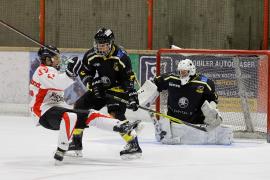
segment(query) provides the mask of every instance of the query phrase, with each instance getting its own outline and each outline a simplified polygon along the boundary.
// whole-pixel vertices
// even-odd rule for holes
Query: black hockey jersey
[[[82,61],[83,65],[79,73],[79,75],[83,83],[91,90],[91,84],[92,80],[96,77],[100,77],[103,83],[104,89],[110,89],[114,91],[121,92],[134,88],[134,84],[135,76],[132,70],[131,61],[125,50],[115,45],[113,45],[112,49],[108,56],[105,57],[101,55],[96,54],[93,48],[86,52]]]
[[[195,124],[203,124],[204,116],[201,110],[201,107],[205,100],[208,100],[209,102],[214,101],[217,103],[218,98],[215,92],[215,86],[213,81],[209,79],[205,76],[197,74],[191,78],[187,84],[181,86],[181,81],[179,77],[173,74],[164,74],[159,76],[154,79],[154,82],[158,88],[159,93],[160,92],[167,89],[168,93],[167,108],[168,106],[167,113],[168,115],[172,116],[184,121]]]

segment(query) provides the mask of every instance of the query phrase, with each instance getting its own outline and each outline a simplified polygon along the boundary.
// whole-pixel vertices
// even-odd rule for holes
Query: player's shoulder
[[[115,49],[114,56],[116,56],[121,59],[127,57],[128,57],[128,55],[126,51],[122,46],[114,45]]]
[[[84,60],[86,58],[87,59],[95,55],[96,55],[94,48],[92,48],[87,51],[86,52],[84,55]]]
[[[210,79],[206,76],[202,74],[196,74],[195,78],[193,79],[203,82],[208,82]]]
[[[38,76],[42,76],[42,75],[50,73],[50,74],[53,73],[57,73],[57,71],[54,67],[48,66],[44,66],[46,65],[41,64],[36,70],[34,74]]]
[[[36,73],[41,74],[50,72],[48,71],[52,69],[48,68],[50,67],[45,65],[41,64],[37,67],[36,72]]]
[[[203,84],[212,84],[210,85],[214,84],[213,80],[212,80],[206,76],[202,74],[196,74],[194,78],[193,77],[192,82]]]
[[[161,78],[165,80],[180,80],[179,76],[175,74],[170,72],[171,73],[165,73],[159,76],[157,76],[157,78]]]
[[[90,64],[88,63],[93,60],[97,55],[94,49],[95,48],[92,48],[90,49],[85,53],[82,61],[84,65]]]

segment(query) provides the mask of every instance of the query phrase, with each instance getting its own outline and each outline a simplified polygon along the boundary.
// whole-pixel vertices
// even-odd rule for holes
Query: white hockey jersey
[[[31,98],[30,107],[31,112],[33,116],[38,118],[42,115],[49,109],[54,106],[64,107],[69,108],[73,108],[64,102],[64,90],[68,87],[73,83],[73,80],[68,77],[65,73],[61,73],[54,68],[49,66],[41,65],[36,69],[36,70],[34,74],[30,83],[30,89],[29,93]]]

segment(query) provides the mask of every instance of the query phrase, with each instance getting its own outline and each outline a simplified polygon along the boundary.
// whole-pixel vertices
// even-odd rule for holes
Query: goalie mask
[[[114,35],[111,29],[102,28],[98,30],[98,31],[94,37],[94,49],[96,53],[96,54],[104,56],[106,56],[111,52],[113,44],[114,44]]]
[[[192,61],[190,59],[187,59],[180,61],[178,65],[177,69],[179,73],[181,82],[181,85],[183,85],[187,84],[190,79],[190,77],[195,75],[196,73],[196,68]]]
[[[49,46],[41,47],[38,52],[39,59],[40,57],[41,64],[43,64],[47,66],[51,66],[57,69],[58,71],[60,68],[60,59],[59,55],[60,51],[55,47],[51,45],[47,45]]]

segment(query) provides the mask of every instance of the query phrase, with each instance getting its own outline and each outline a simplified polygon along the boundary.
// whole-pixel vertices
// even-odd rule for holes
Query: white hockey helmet
[[[192,61],[189,59],[184,59],[186,60],[181,60],[178,64],[177,70],[178,70],[180,77],[182,86],[183,85],[185,85],[189,80],[191,75],[192,76],[196,74],[196,68]]]

